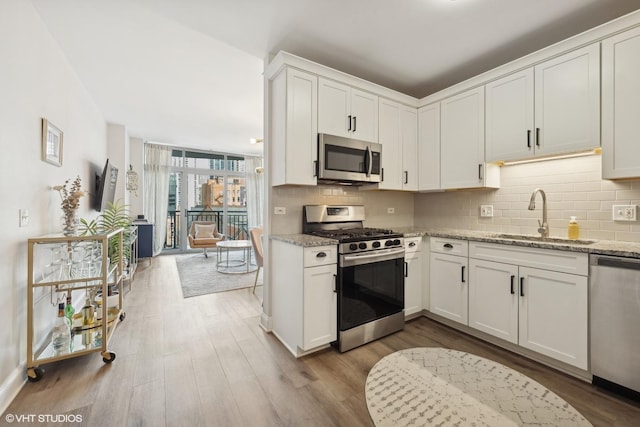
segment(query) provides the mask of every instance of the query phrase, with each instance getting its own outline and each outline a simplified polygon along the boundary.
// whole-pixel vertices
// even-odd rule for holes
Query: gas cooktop
[[[322,237],[335,239],[340,241],[341,243],[362,241],[380,238],[392,238],[401,237],[402,235],[391,230],[375,228],[350,228],[348,229],[318,230],[309,232],[307,233]]]

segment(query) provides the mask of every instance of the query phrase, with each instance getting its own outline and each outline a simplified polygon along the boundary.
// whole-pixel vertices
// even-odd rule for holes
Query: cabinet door
[[[640,147],[638,143],[640,132],[640,28],[636,28],[602,41],[602,144],[603,178],[608,179],[640,177]]]
[[[486,85],[486,162],[505,160],[521,159],[534,155],[534,110],[534,70],[530,68],[510,75]]]
[[[336,264],[330,264],[321,266],[304,268],[303,315],[303,350],[308,350],[335,341],[337,337],[337,295],[335,291],[336,281]]]
[[[474,259],[469,259],[469,326],[512,343],[518,344],[518,266]]]
[[[318,133],[325,133],[346,137],[350,137],[351,123],[349,119],[351,104],[350,106],[351,96],[349,86],[327,79],[319,78],[318,83]]]
[[[350,112],[352,117],[351,130],[351,136],[356,139],[378,143],[378,96],[353,88],[351,89]]]
[[[380,99],[379,104],[379,143],[382,144],[382,157],[383,181],[379,184],[378,188],[383,189],[402,190],[402,156],[400,134],[400,104],[394,102],[386,99]]]
[[[440,103],[437,103],[423,107],[418,110],[418,134],[419,182],[418,187],[419,191],[434,190],[438,190],[441,188],[440,183]]]
[[[405,305],[404,314],[406,316],[418,313],[422,310],[422,273],[421,252],[412,252],[406,254],[405,261]]]
[[[480,87],[441,101],[441,184],[443,189],[483,187],[484,165],[484,87]]]
[[[417,191],[418,187],[417,134],[417,113],[416,109],[402,106],[400,110],[400,137],[402,149],[402,166],[403,170],[402,177],[402,189],[406,191]]]
[[[432,253],[430,257],[430,311],[434,313],[454,321],[467,325],[468,323],[468,301],[467,270],[468,258],[436,253]]]
[[[519,344],[524,347],[585,370],[588,368],[587,358],[588,354],[588,292],[587,277],[524,267],[520,267],[519,339]]]
[[[554,154],[592,148],[600,146],[600,95],[599,44],[596,43],[535,66],[535,97],[536,155]]]
[[[315,174],[315,163],[317,159],[317,116],[318,84],[316,76],[293,69],[288,69],[272,81],[271,113],[272,117],[271,143],[274,164],[278,165],[272,172],[273,185],[295,184],[300,185],[316,185],[317,181]]]

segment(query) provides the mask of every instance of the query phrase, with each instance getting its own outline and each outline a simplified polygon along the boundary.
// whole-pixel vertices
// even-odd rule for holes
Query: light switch
[[[19,209],[19,227],[24,227],[28,226],[29,222],[29,213],[28,209]]]

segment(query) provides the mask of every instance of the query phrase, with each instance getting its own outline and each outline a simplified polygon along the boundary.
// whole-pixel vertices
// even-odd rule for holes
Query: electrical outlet
[[[387,209],[387,213],[390,214],[394,214],[395,212],[395,208],[393,207],[388,207]]]
[[[612,212],[612,219],[615,221],[636,221],[637,217],[637,205],[613,205]]]
[[[284,207],[274,207],[274,214],[278,215],[282,215],[286,214],[286,208]]]
[[[481,205],[480,208],[480,216],[483,217],[493,217],[493,205]]]

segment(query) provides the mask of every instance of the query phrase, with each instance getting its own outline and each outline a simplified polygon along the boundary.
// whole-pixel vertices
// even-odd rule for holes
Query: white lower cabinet
[[[321,266],[304,268],[303,313],[303,342],[302,349],[307,350],[335,341],[337,337],[337,304],[336,283],[336,264],[330,264]]]
[[[581,253],[476,242],[469,242],[469,326],[481,331],[584,370],[588,369],[588,254]],[[579,273],[573,274],[541,268],[540,266]],[[544,259],[555,259],[554,264],[546,263]],[[503,257],[510,262],[495,262]]]
[[[518,275],[518,266],[474,259],[469,259],[469,326],[489,334],[513,343],[518,344],[518,291],[517,287]]]
[[[431,238],[429,299],[430,303],[429,310],[433,313],[454,321],[468,325],[468,293],[467,272],[468,262],[466,241],[447,239],[437,239]],[[460,255],[451,254],[456,253]]]
[[[276,240],[271,242],[271,254],[273,262],[272,283],[272,331],[296,358],[316,349],[325,347],[337,339],[337,300],[336,285],[337,263],[337,246],[304,247]]]
[[[519,344],[524,347],[585,370],[588,368],[588,282],[587,277],[530,268],[520,267],[521,285],[519,311]]]
[[[423,266],[422,259],[421,245],[422,237],[416,237],[414,238],[405,238],[405,291],[404,295],[405,305],[404,311],[405,317],[413,315],[422,311],[422,284],[423,280],[422,269]]]

